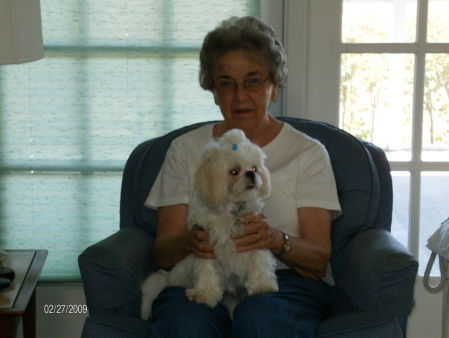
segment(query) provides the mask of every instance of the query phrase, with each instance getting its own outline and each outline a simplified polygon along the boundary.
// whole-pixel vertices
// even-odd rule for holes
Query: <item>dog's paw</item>
[[[186,294],[187,298],[191,301],[194,301],[198,303],[206,305],[209,307],[214,308],[218,303],[221,298],[221,295],[215,294],[214,293],[207,290],[204,290],[193,288],[186,290]]]
[[[147,299],[149,298],[145,296],[142,297],[141,310],[141,319],[146,320],[148,320],[151,316],[151,300]]]
[[[246,287],[248,294],[249,295],[253,295],[266,293],[277,292],[279,289],[278,285],[276,280],[275,280],[268,279],[263,281],[259,281],[255,283],[248,283],[247,282]]]

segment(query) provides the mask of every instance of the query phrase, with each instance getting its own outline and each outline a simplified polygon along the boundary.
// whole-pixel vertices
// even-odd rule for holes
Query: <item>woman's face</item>
[[[225,121],[232,128],[238,128],[244,131],[255,130],[268,120],[268,110],[270,102],[276,99],[278,94],[278,87],[273,85],[269,78],[269,71],[265,64],[249,53],[238,51],[230,52],[219,58],[217,66],[213,74],[214,88],[213,92],[216,104],[219,106]]]

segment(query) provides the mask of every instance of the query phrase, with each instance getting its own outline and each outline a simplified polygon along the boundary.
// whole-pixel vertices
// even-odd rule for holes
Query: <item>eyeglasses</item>
[[[250,77],[243,80],[242,85],[246,92],[253,93],[257,92],[263,88],[265,84],[270,78],[262,79],[258,77]],[[230,79],[220,79],[216,85],[216,88],[219,94],[225,94],[234,93],[238,86],[238,82],[234,80]]]

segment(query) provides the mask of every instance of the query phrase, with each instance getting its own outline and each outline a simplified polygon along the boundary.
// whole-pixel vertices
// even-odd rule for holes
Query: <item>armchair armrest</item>
[[[372,310],[381,309],[386,312],[402,315],[408,315],[414,304],[413,297],[415,280],[418,267],[418,263],[405,247],[396,240],[388,231],[381,229],[372,229],[363,232],[354,237],[342,253],[335,270],[335,280],[337,285],[350,300],[353,306],[360,310]]]
[[[81,275],[83,281],[87,304],[91,315],[97,311],[106,311],[111,310],[119,314],[139,315],[141,294],[140,284],[152,269],[152,250],[153,240],[149,233],[137,227],[126,227],[107,238],[87,248],[78,258]]]

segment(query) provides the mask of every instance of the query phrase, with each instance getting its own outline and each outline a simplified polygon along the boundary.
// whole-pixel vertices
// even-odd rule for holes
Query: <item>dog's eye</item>
[[[235,176],[239,174],[240,173],[240,169],[238,168],[234,168],[236,169],[232,169],[230,172],[231,175]]]
[[[251,168],[251,171],[256,172],[257,172],[257,167],[255,166]]]

